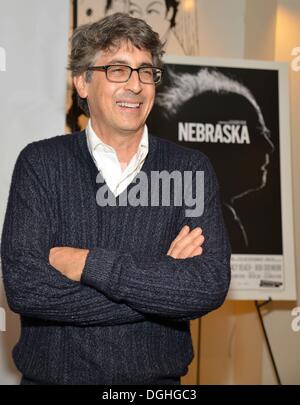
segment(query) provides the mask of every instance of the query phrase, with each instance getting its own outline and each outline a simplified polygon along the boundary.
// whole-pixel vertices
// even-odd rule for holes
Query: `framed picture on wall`
[[[264,62],[241,60],[220,60],[192,57],[167,57],[163,84],[157,89],[156,104],[147,122],[151,133],[168,139],[184,146],[198,149],[207,155],[212,163],[218,177],[224,217],[232,247],[232,280],[229,299],[274,299],[291,300],[296,298],[292,206],[290,139],[288,81],[288,66],[283,63]]]

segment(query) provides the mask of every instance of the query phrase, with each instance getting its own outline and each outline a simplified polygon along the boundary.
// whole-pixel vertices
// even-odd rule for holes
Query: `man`
[[[193,355],[188,321],[208,313],[222,304],[227,292],[230,278],[228,241],[222,219],[215,175],[206,157],[198,152],[183,148],[149,134],[145,122],[154,102],[155,86],[160,80],[162,47],[158,36],[145,22],[123,14],[115,14],[93,24],[79,27],[73,35],[70,65],[81,103],[91,117],[86,131],[32,143],[21,152],[14,171],[2,239],[2,257],[4,281],[9,305],[22,318],[22,335],[13,353],[16,365],[23,375],[23,384],[178,384],[181,376],[185,374]],[[128,190],[133,191],[134,177],[143,172],[149,180],[155,171],[174,172],[204,171],[205,208],[202,217],[186,217],[186,205],[122,205],[121,201]],[[115,198],[116,205],[99,206],[98,201],[99,169],[109,194]],[[149,190],[148,201],[153,197]]]

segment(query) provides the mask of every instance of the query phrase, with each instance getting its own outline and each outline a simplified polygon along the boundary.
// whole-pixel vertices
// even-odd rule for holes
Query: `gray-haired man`
[[[93,24],[79,27],[73,35],[70,66],[81,103],[91,117],[86,131],[32,143],[22,151],[15,166],[2,240],[3,276],[9,304],[13,310],[21,315],[22,325],[21,338],[14,350],[14,361],[23,375],[23,384],[178,384],[193,356],[188,320],[202,316],[222,304],[227,293],[230,277],[229,261],[230,251],[222,218],[215,175],[207,158],[199,152],[183,148],[149,134],[145,122],[154,102],[155,86],[162,77],[161,61],[162,49],[160,39],[145,22],[123,14],[115,14]],[[150,179],[154,171],[204,172],[204,214],[200,217],[186,217],[186,205],[176,206],[172,196],[169,206],[159,204],[121,205],[126,194],[134,193],[136,180],[141,171]],[[104,180],[109,195],[115,197],[115,205],[99,206],[97,199],[99,170]],[[152,193],[149,188],[146,201],[151,202]]]

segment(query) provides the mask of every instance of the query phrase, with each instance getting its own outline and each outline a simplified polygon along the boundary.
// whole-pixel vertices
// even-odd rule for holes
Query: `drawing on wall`
[[[162,41],[166,44],[165,48],[166,54],[181,55],[199,55],[199,46],[197,25],[198,5],[196,0],[78,0],[77,3],[78,12],[77,25],[88,23],[96,21],[105,16],[118,12],[125,12],[137,18],[142,18],[152,27],[154,31],[158,32]]]
[[[162,41],[165,45],[165,53],[172,53],[178,55],[184,55],[185,53],[181,44],[176,34],[176,19],[178,12],[179,1],[175,0],[170,1],[164,0],[155,1],[151,0],[128,0],[128,13],[134,17],[144,19],[153,29],[153,30],[159,34]]]

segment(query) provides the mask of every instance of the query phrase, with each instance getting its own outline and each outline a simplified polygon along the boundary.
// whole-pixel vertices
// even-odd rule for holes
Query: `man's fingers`
[[[195,228],[186,236],[175,243],[172,250],[177,254],[179,254],[190,245],[194,243],[199,246],[203,237],[201,228]]]
[[[189,234],[190,230],[189,226],[185,224],[177,236],[172,242],[168,251],[167,256],[171,252],[176,243],[180,241],[183,238]]]
[[[193,252],[192,251],[191,257],[198,256],[200,256],[203,252],[203,248],[201,247],[196,248]]]
[[[198,253],[194,254],[195,249],[196,251],[200,248],[204,241],[204,237],[201,235],[192,240],[188,245],[184,245],[186,246],[180,248],[180,245],[177,251],[175,249],[175,255],[176,253],[179,258],[187,258],[192,257]]]
[[[196,255],[202,254],[202,251],[196,250],[196,253],[193,251],[198,248],[202,245],[204,241],[204,237],[202,234],[202,229],[198,227],[190,231],[187,235],[183,236],[172,244],[167,254],[167,255],[171,256],[176,259],[179,258],[185,258],[192,257]]]
[[[172,243],[173,245],[189,234],[190,230],[189,226],[187,225],[185,225],[181,230],[177,236],[173,241]]]
[[[191,248],[188,253],[185,250],[184,255],[185,257],[182,258],[191,258],[196,256],[200,256],[203,252],[203,248],[200,246],[195,247],[197,248]]]
[[[202,255],[204,249],[200,246],[204,243],[204,238],[202,237],[197,241],[197,245],[196,243],[194,243],[181,251],[173,249],[168,255],[176,259],[182,259],[191,258],[197,256]]]

